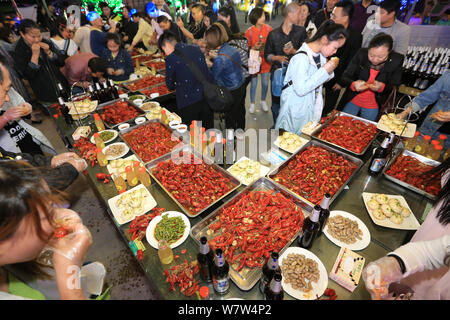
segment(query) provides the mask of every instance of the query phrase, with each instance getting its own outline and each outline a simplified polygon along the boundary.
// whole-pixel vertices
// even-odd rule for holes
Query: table
[[[380,258],[408,241],[414,232],[381,227],[373,223],[365,208],[362,198],[362,192],[376,192],[390,194],[402,194],[419,221],[429,200],[422,196],[404,188],[380,176],[374,177],[368,174],[368,168],[371,151],[368,151],[361,159],[366,162],[348,186],[349,190],[344,190],[332,204],[329,210],[342,210],[350,212],[362,220],[368,228],[371,234],[371,241],[369,246],[357,253],[366,258],[366,265],[370,262]],[[185,243],[174,249],[174,255],[179,255],[180,259],[176,259],[169,266],[163,266],[160,262],[156,250],[149,245],[144,238],[143,242],[146,248],[143,261],[138,261],[144,272],[154,285],[162,299],[197,299],[197,296],[187,297],[177,291],[168,293],[168,287],[163,273],[164,269],[182,262],[186,257],[189,262],[196,259],[198,248],[197,243],[189,236]],[[327,239],[324,234],[314,242],[311,250],[323,263],[329,273],[338,255],[340,248]],[[106,167],[102,168],[97,165],[87,170],[90,183],[97,195],[105,202],[118,193],[113,183],[104,184],[95,179],[98,172],[108,173]],[[370,299],[363,280],[361,279],[357,288],[351,293],[330,279],[327,287],[335,290],[339,299],[353,300]],[[241,291],[231,280],[231,288],[227,295],[223,296],[212,294],[212,298],[217,299],[239,298],[257,300],[264,299],[256,284],[250,291]],[[152,182],[148,189],[157,202],[158,206],[170,210],[181,211],[173,200],[162,189],[156,182]],[[62,117],[53,118],[63,138],[67,137],[73,144],[72,134],[77,125],[67,125]],[[239,192],[244,190],[245,186],[241,186],[238,190],[229,195],[202,214],[194,218],[190,218],[191,227],[208,215]],[[128,244],[131,240],[131,236],[127,233],[128,223],[120,226],[114,218],[108,207],[108,213],[115,224],[124,241]],[[93,120],[90,116],[82,122],[94,128]],[[49,109],[52,114],[58,112],[53,108]],[[186,255],[181,253],[181,249],[187,249]],[[285,294],[285,299],[292,299],[289,295]],[[295,240],[291,246],[297,246]],[[114,142],[121,141],[118,137]],[[209,291],[213,292],[211,285]]]

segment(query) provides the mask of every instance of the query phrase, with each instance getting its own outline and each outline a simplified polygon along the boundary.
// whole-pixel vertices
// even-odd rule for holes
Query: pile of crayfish
[[[304,217],[302,210],[294,202],[278,192],[268,191],[251,191],[232,205],[224,207],[214,222],[210,224],[207,232],[209,236],[214,235],[208,242],[212,250],[219,248],[223,250],[224,256],[230,265],[238,272],[245,266],[249,268],[262,267],[264,259],[268,259],[272,251],[280,252],[283,247],[290,241],[303,225]]]
[[[167,211],[165,209],[160,207],[157,207],[153,209],[147,214],[138,216],[130,223],[127,233],[132,235],[132,238],[133,242],[136,238],[137,239],[141,241],[146,235],[146,230],[151,220],[157,216],[160,216],[163,212]]]
[[[186,296],[192,296],[195,292],[199,290],[199,281],[195,281],[194,276],[199,273],[199,267],[197,261],[193,261],[189,264],[186,258],[183,263],[174,266],[169,269],[163,270],[166,277],[166,282],[168,282],[170,286],[168,290],[170,291],[176,291],[176,285],[178,284],[181,293],[182,293]]]
[[[375,125],[345,116],[338,116],[322,130],[318,137],[323,140],[333,143],[356,153],[361,153],[373,139],[377,133],[377,129]]]
[[[325,193],[329,193],[332,196],[342,187],[350,177],[357,167],[355,163],[351,162],[335,152],[331,152],[321,147],[312,146],[305,149],[303,152],[299,153],[289,161],[288,165],[283,168],[277,173],[273,179],[297,194],[303,197],[312,203],[319,204]]]
[[[438,195],[441,189],[440,176],[434,177],[429,177],[429,175],[423,175],[434,167],[421,162],[417,159],[413,157],[401,155],[396,160],[389,168],[385,173],[391,176],[427,192],[433,195]],[[431,179],[426,179],[428,177]]]
[[[80,157],[81,157],[87,161],[93,168],[97,162],[96,146],[89,141],[90,140],[84,137],[82,137],[76,141],[73,146],[79,150]]]

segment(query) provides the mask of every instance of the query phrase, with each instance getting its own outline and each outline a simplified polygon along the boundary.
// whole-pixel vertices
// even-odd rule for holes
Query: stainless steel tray
[[[99,114],[101,114],[104,107],[111,105],[119,101],[124,101],[128,102],[128,104],[137,110],[139,114],[138,117],[140,116],[146,115],[145,114],[145,112],[136,105],[127,99],[121,98],[113,100],[100,104],[96,109]],[[136,123],[133,121],[137,118],[135,117],[114,125],[105,121],[103,121],[105,125],[108,129],[114,129],[120,125],[121,124],[127,122]]]
[[[144,162],[141,158],[134,150],[130,145],[125,139],[123,135],[134,130],[135,129],[139,128],[139,127],[147,125],[151,123],[157,122],[159,123],[173,134],[179,138],[182,139],[182,137],[178,132],[173,130],[167,125],[161,122],[160,119],[156,119],[148,120],[146,117],[146,122],[142,123],[138,125],[130,126],[130,128],[126,129],[121,132],[119,132],[119,136],[121,139],[130,149],[135,155],[138,159],[139,161],[145,165],[152,165],[153,162],[156,161],[167,154],[169,154],[173,151],[184,147],[186,145],[182,142],[180,142],[184,145],[174,147],[171,151],[157,158],[151,160],[147,162]]]
[[[153,172],[154,169],[159,163],[171,160],[172,152],[179,152],[183,151],[192,154],[201,159],[205,156],[203,156],[192,148],[190,145],[185,145],[157,159],[146,165],[148,171],[152,177],[160,186],[175,202],[183,211],[187,216],[192,218],[197,216],[208,210],[212,206],[236,190],[241,185],[240,181],[233,176],[227,171],[222,168],[216,164],[211,160],[210,166],[212,166],[214,170],[219,171],[221,174],[230,179],[234,187],[228,192],[220,197],[197,213],[193,213],[183,206],[163,185],[154,175]]]
[[[389,168],[395,163],[397,159],[400,155],[409,156],[415,158],[421,162],[428,165],[435,167],[441,164],[440,162],[433,160],[421,155],[405,149],[403,149],[396,154],[387,164],[384,169],[382,173],[385,178],[408,189],[427,197],[433,201],[437,197],[425,191],[407,183],[391,176],[386,173]]]
[[[228,201],[190,229],[190,236],[200,245],[199,239],[205,235],[208,239],[213,238],[206,233],[209,227],[209,225],[215,221],[217,216],[227,207],[232,206],[249,193],[253,191],[264,191],[271,190],[283,194],[286,198],[291,200],[299,207],[301,207],[306,218],[312,211],[312,207],[296,196],[288,192],[287,191],[266,178],[262,177],[250,185],[248,187]],[[233,281],[240,289],[245,291],[249,290],[258,282],[261,277],[262,272],[262,268],[251,268],[245,267],[238,272],[230,264],[230,276]],[[300,230],[286,244],[281,251],[280,255],[289,247],[299,234]]]
[[[328,151],[339,154],[344,158],[358,165],[356,169],[349,178],[339,189],[332,197],[329,202],[330,206],[342,191],[350,182],[364,164],[362,160],[339,150],[337,150],[330,146],[326,144],[320,142],[316,140],[311,140],[302,147],[288,159],[285,161],[278,167],[272,170],[266,177],[274,183],[290,193],[301,199],[312,207],[314,207],[315,204],[304,198],[303,196],[299,195],[292,191],[287,187],[273,180],[273,178],[278,172],[280,170],[287,166],[289,162],[295,159],[296,155],[302,152],[307,148],[311,146],[315,146],[320,147]]]
[[[123,83],[122,86],[129,90],[130,92],[134,92],[149,88],[152,88],[158,86],[162,84],[165,84],[165,81],[160,83],[155,84],[142,88],[136,89],[138,90],[133,90],[133,89],[129,87],[129,85],[137,82],[143,79],[143,78],[140,78],[135,80]],[[143,77],[145,78],[146,77],[148,76]],[[155,77],[157,76],[152,76]],[[164,77],[163,75],[162,77]]]
[[[376,128],[377,124],[377,123],[366,119],[342,112],[337,112],[334,116],[330,117],[327,121],[317,128],[310,134],[312,138],[322,142],[328,144],[345,151],[357,156],[361,156],[366,153],[366,152],[376,138],[378,134],[378,133],[375,134],[373,138],[367,145],[364,150],[360,153],[357,153],[353,151],[347,149],[341,146],[325,140],[321,139],[318,137],[322,130],[338,117],[343,116],[351,117],[352,118],[356,120],[359,120],[365,123],[369,123],[374,125]]]

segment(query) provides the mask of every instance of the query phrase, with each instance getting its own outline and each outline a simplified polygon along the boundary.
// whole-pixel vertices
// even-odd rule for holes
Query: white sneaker
[[[269,109],[265,101],[261,101],[261,106],[264,112],[268,112],[269,110]]]
[[[253,114],[255,111],[255,104],[253,103],[250,104],[249,112]]]

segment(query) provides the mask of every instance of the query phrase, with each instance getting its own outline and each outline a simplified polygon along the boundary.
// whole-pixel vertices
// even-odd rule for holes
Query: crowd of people
[[[90,10],[77,22],[71,12],[52,18],[46,31],[34,20],[24,19],[17,26],[5,19],[0,22],[0,227],[0,294],[13,277],[10,270],[1,267],[32,261],[43,247],[48,231],[54,227],[54,219],[59,215],[72,217],[74,230],[81,230],[74,240],[81,248],[74,257],[64,254],[71,243],[55,244],[58,252],[53,260],[58,283],[66,280],[62,270],[69,263],[80,265],[91,241],[89,233],[75,213],[59,207],[60,199],[52,198],[52,191],[66,189],[88,165],[74,153],[57,154],[48,139],[37,129],[22,119],[30,116],[38,103],[46,108],[57,101],[63,91],[77,93],[85,91],[92,85],[110,79],[117,82],[127,81],[135,71],[130,53],[137,47],[152,53],[160,50],[165,58],[167,88],[175,91],[177,111],[184,123],[189,124],[194,120],[201,120],[206,129],[214,127],[214,111],[222,114],[227,129],[245,129],[247,89],[250,85],[250,114],[256,111],[256,94],[259,78],[261,85],[260,105],[263,112],[272,112],[274,128],[300,134],[307,123],[316,123],[335,108],[371,120],[378,119],[383,100],[402,80],[402,66],[410,38],[410,27],[397,19],[400,11],[400,0],[384,0],[379,6],[376,19],[370,19],[366,9],[374,3],[364,0],[356,4],[349,0],[327,0],[325,7],[318,10],[310,1],[294,1],[282,7],[283,20],[276,29],[266,23],[267,15],[261,6],[255,5],[247,17],[251,25],[247,30],[240,30],[233,3],[201,1],[190,5],[187,20],[173,13],[163,0],[157,0],[142,11],[129,6],[123,6],[120,14],[114,13],[106,3],[101,5],[102,14]],[[414,100],[401,116],[406,117],[410,111],[417,111],[440,99],[439,107],[449,115],[448,93],[443,99],[441,92],[449,92],[449,71],[429,90]],[[448,234],[449,211],[448,180],[443,178],[443,188],[430,219],[439,220],[440,235]],[[17,256],[6,254],[14,239],[19,239],[28,223],[39,221],[34,245],[27,251],[28,240],[21,242],[21,250]],[[230,101],[223,110],[216,110],[205,91],[205,82],[217,85],[229,94]],[[444,118],[438,121],[426,121],[424,127],[435,135],[450,118]],[[61,298],[84,298],[81,291],[60,289]],[[32,263],[31,268],[36,275],[42,275],[40,268]],[[440,173],[447,172],[449,160],[439,167]],[[266,101],[270,89],[271,107]],[[40,122],[37,113],[32,122]],[[426,236],[416,240],[432,240]],[[442,287],[448,291],[448,282]],[[43,36],[44,31],[49,33],[48,37]]]

